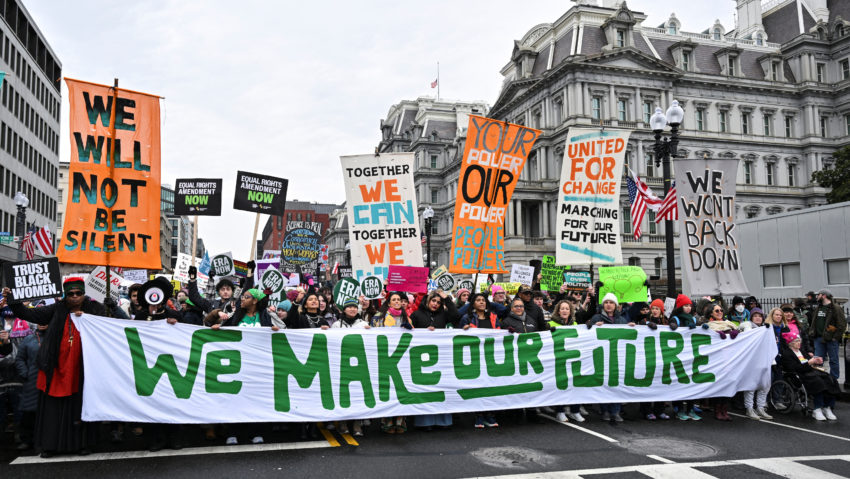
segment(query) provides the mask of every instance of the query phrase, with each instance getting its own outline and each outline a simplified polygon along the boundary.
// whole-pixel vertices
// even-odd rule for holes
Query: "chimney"
[[[737,22],[736,37],[742,38],[757,30],[763,30],[762,19],[761,0],[736,0],[737,6]]]

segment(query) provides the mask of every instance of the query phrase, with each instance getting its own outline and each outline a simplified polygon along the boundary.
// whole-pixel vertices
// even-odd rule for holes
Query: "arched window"
[[[722,36],[720,28],[715,28],[713,32],[713,39],[718,41],[721,40]]]
[[[757,46],[763,46],[763,36],[761,33],[757,33],[755,37],[755,41]]]
[[[675,23],[672,23],[668,24],[668,33],[671,35],[676,35],[677,33],[677,26]]]
[[[836,28],[835,32],[837,37],[840,38],[844,36],[844,26],[842,25],[838,25]]]

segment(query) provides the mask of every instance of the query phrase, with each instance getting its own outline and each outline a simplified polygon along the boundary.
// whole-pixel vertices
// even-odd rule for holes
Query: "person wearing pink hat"
[[[506,291],[500,286],[495,284],[490,288],[491,296],[491,302],[499,304],[507,307],[509,304]]]
[[[470,290],[465,288],[461,288],[457,290],[455,295],[456,299],[455,304],[458,309],[467,303],[471,294]]]
[[[841,393],[836,379],[821,369],[823,365],[823,358],[818,356],[807,358],[801,350],[801,338],[793,333],[787,332],[782,336],[786,343],[782,348],[781,359],[781,366],[783,371],[797,374],[804,386],[807,393],[813,395],[813,406],[812,417],[818,421],[830,420],[834,421],[838,419],[832,410],[835,404],[836,397]]]

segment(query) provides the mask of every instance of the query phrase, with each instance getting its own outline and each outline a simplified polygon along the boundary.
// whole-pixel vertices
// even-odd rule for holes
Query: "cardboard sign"
[[[674,298],[666,297],[664,303],[665,316],[668,318],[671,316],[672,312],[675,308],[675,306],[676,298]]]
[[[188,270],[191,265],[192,258],[191,255],[183,253],[178,253],[172,277],[173,279],[182,283],[187,283],[189,280]],[[196,265],[201,263],[202,259],[200,258],[196,258]]]
[[[430,275],[431,279],[436,279],[440,276],[444,274],[448,271],[446,265],[440,265],[440,266],[433,270]]]
[[[222,192],[222,179],[212,179],[196,178],[194,179],[177,179],[175,187],[174,210],[174,215],[185,216],[221,216]]]
[[[387,277],[389,265],[423,266],[419,219],[413,175],[414,153],[386,153],[377,156],[373,154],[340,157],[346,193],[348,226],[351,258],[355,277],[359,280],[367,276]]]
[[[60,272],[58,259],[52,256],[51,258],[10,263],[4,263],[3,268],[3,279],[5,286],[10,287],[12,300],[31,300],[63,296],[62,283],[62,276]]]
[[[207,251],[205,251],[203,258],[198,266],[198,273],[208,276],[211,266],[211,260]]]
[[[219,277],[228,276],[232,276],[236,274],[234,261],[231,252],[227,252],[225,253],[214,256],[211,261],[211,266],[210,270],[215,273],[213,274]]]
[[[355,278],[343,278],[335,284],[333,291],[333,302],[338,308],[342,308],[345,301],[349,299],[357,299],[361,293],[360,283]]]
[[[514,282],[519,283],[523,285],[531,286],[533,282],[534,271],[534,267],[530,266],[523,265],[517,264],[513,264],[511,269],[510,282]]]
[[[645,302],[647,298],[647,288],[646,283],[647,277],[645,272],[640,266],[617,266],[613,267],[599,267],[599,273],[600,281],[604,284],[599,290],[599,300],[601,305],[604,296],[610,292],[615,294],[619,303],[630,302]]]
[[[564,271],[563,276],[564,282],[567,286],[568,290],[575,291],[583,291],[591,286],[591,274],[587,271]]]
[[[281,270],[285,272],[314,274],[318,266],[318,259],[320,251],[320,244],[322,233],[322,224],[317,222],[287,221],[286,226],[286,231],[281,249],[280,264]]]
[[[123,276],[125,280],[134,283],[142,284],[146,282],[148,275],[147,270],[133,269],[129,269],[123,271]]]
[[[278,259],[262,259],[256,261],[256,265],[254,273],[254,278],[255,284],[259,285],[263,274],[267,269],[279,269],[280,264]]]
[[[236,189],[234,198],[233,209],[256,212],[276,216],[282,216],[285,212],[286,196],[289,180],[281,178],[246,172],[238,171],[236,179]]]
[[[419,293],[423,293],[427,292],[428,280],[428,267],[402,266],[390,265],[387,281],[387,291],[393,291]]]
[[[462,162],[460,167],[458,189],[454,212],[449,271],[453,273],[507,273],[504,258],[505,212],[529,154],[541,131],[523,126],[469,114],[469,121]]]
[[[70,114],[70,161],[62,238],[56,252],[60,262],[95,265],[103,264],[132,268],[161,269],[160,242],[160,209],[161,203],[160,164],[160,120],[159,97],[120,89],[113,106],[115,88],[108,86],[66,79],[69,92]],[[115,149],[110,147],[112,132],[115,136]],[[114,109],[114,122],[110,119]]]
[[[103,302],[106,296],[106,269],[102,266],[97,266],[88,276],[85,281],[86,295],[96,301]],[[116,302],[119,298],[119,290],[122,280],[121,276],[111,271],[110,276],[110,295]]]
[[[565,147],[561,174],[556,225],[556,258],[558,264],[582,265],[597,264],[616,264],[622,262],[620,230],[620,188],[625,155],[630,131],[590,129],[570,128]]]
[[[436,280],[438,287],[444,291],[450,291],[454,288],[455,284],[454,278],[451,274],[445,273],[447,274],[440,275]]]
[[[517,294],[518,290],[521,285],[520,283],[496,282],[491,285],[486,283],[479,283],[479,291],[482,292],[489,293],[491,286],[495,286],[497,285],[501,287],[505,290],[507,294],[512,296]]]
[[[743,263],[740,258],[735,221],[736,211],[735,207],[737,160],[722,159],[676,160],[676,189],[678,197],[680,244],[683,280],[692,295],[746,295],[747,289],[742,271]]]
[[[363,279],[360,283],[360,289],[362,294],[368,299],[376,299],[380,298],[383,291],[383,284],[380,277],[370,276]]]
[[[544,291],[559,291],[564,281],[564,272],[571,268],[568,266],[557,266],[555,257],[547,255],[543,257],[540,274],[541,274],[540,289]]]

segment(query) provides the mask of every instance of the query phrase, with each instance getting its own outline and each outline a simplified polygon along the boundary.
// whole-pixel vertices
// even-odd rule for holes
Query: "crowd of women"
[[[597,327],[612,324],[634,327],[704,328],[731,340],[749,328],[771,327],[778,347],[773,380],[785,373],[796,374],[814,398],[813,419],[838,420],[832,408],[839,393],[837,348],[831,349],[846,329],[844,314],[827,290],[765,312],[755,298],[734,297],[728,306],[722,298],[691,298],[680,293],[668,315],[662,300],[621,304],[613,293],[599,298],[594,287],[578,292],[563,286],[559,292],[546,293],[524,284],[512,299],[502,287],[493,284],[486,293],[460,289],[452,295],[440,290],[424,294],[386,292],[379,301],[353,297],[334,305],[331,287],[298,287],[287,291],[285,300],[271,302],[269,292],[255,288],[250,273],[239,286],[227,278],[215,282],[215,293],[206,298],[198,289],[195,267],[191,267],[189,283],[171,299],[158,304],[147,304],[139,284],[131,286],[125,299],[100,304],[85,295],[84,281],[73,277],[63,283],[64,297],[40,306],[7,300],[10,291],[4,289],[0,307],[4,327],[0,333],[0,419],[10,411],[18,450],[34,448],[46,458],[58,453],[87,454],[96,443],[97,428],[81,420],[83,371],[81,362],[82,344],[70,316],[83,312],[132,320],[180,322],[209,327],[264,327],[272,330],[312,328],[400,328],[420,330],[486,328],[518,333],[546,331],[563,326]],[[715,419],[728,422],[731,398],[707,398],[700,400],[640,403],[638,413],[648,421],[670,420],[699,421],[707,408],[712,410]],[[549,412],[558,421],[584,422],[595,410],[603,421],[623,422],[622,404],[571,404],[523,411],[532,421]],[[147,436],[150,449],[180,448],[181,427],[173,424],[110,424],[111,441],[120,442],[126,433]],[[374,421],[375,427],[385,434],[405,434],[410,426],[425,430],[452,427],[452,414],[430,414],[411,417],[389,417]],[[201,425],[207,440],[223,437],[229,446],[245,441],[262,444],[267,425],[256,424]],[[746,415],[753,420],[770,419],[767,402],[768,390],[741,391]],[[365,419],[323,425],[356,436],[363,436],[374,422]],[[476,411],[474,428],[499,428],[497,411]],[[300,439],[319,437],[316,424],[302,423],[296,426]],[[829,360],[829,373],[823,370],[825,355]],[[162,288],[171,289],[170,283],[160,279]],[[274,431],[288,426],[280,424],[271,426]]]

